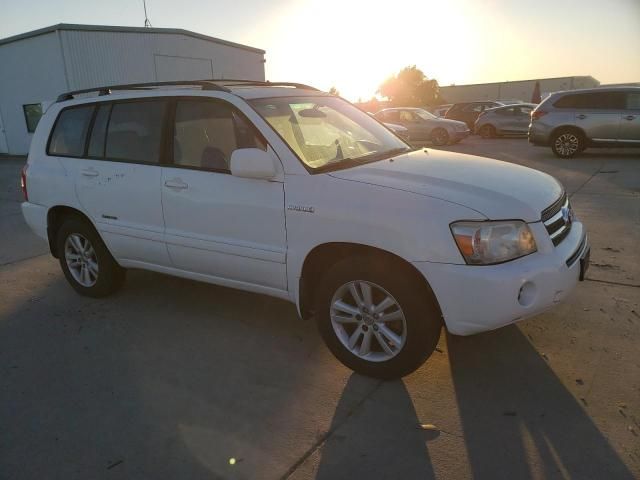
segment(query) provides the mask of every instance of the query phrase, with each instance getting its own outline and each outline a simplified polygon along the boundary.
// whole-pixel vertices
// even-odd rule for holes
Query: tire
[[[487,139],[493,138],[497,136],[496,130],[494,126],[489,124],[485,124],[480,128],[479,133],[479,134],[482,138]]]
[[[574,129],[563,129],[554,134],[551,140],[551,149],[556,156],[560,158],[571,158],[575,156],[586,148],[586,143],[582,134]]]
[[[118,290],[124,282],[126,272],[113,258],[96,231],[88,222],[76,217],[70,217],[65,220],[58,230],[56,238],[56,244],[60,265],[67,280],[76,291],[83,296],[96,297],[104,297]]]
[[[440,128],[435,128],[431,133],[430,138],[432,143],[437,146],[441,146],[445,145],[449,143],[449,135],[446,129]]]
[[[421,366],[432,353],[439,340],[442,324],[440,309],[428,285],[416,282],[414,275],[408,274],[406,270],[397,268],[387,259],[361,256],[343,259],[329,268],[317,288],[315,300],[316,323],[325,342],[336,358],[349,368],[360,374],[381,379],[394,379],[407,375]],[[367,285],[371,290],[371,305],[380,306],[383,299],[389,298],[391,303],[379,311],[361,308],[352,293],[351,287],[355,288],[360,299],[367,301],[363,291]],[[364,351],[366,335],[370,341],[369,352]],[[390,320],[385,320],[372,318],[381,313]],[[349,349],[349,341],[354,338],[353,351]],[[385,349],[381,340],[387,345]],[[335,306],[340,301],[340,307]]]

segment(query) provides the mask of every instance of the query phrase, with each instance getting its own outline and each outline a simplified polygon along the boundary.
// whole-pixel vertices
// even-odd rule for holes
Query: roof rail
[[[60,102],[73,99],[75,95],[94,92],[98,92],[98,96],[108,95],[114,90],[125,90],[150,89],[165,86],[198,86],[205,90],[209,90],[231,92],[228,86],[255,86],[278,87],[289,87],[301,89],[318,91],[318,89],[304,84],[287,82],[278,82],[247,80],[231,79],[203,79],[201,80],[169,81],[126,84],[97,87],[72,91],[64,93],[58,96],[56,102]]]
[[[99,96],[108,95],[114,90],[127,90],[148,89],[165,86],[199,86],[204,90],[210,90],[230,92],[228,88],[217,84],[210,80],[187,80],[183,81],[174,81],[152,82],[114,85],[97,87],[66,92],[58,96],[56,102],[60,102],[73,99],[75,95],[86,93],[97,92]]]
[[[222,85],[229,86],[257,86],[280,87],[289,87],[310,90],[319,91],[317,88],[307,85],[301,83],[285,82],[258,81],[252,80],[221,79],[220,79],[211,79],[210,81],[218,83]]]

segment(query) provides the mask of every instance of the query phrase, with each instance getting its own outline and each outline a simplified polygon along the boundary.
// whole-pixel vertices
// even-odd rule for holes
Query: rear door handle
[[[188,184],[179,179],[171,179],[173,180],[169,180],[165,181],[164,185],[169,188],[181,190],[182,189],[186,189],[188,188]]]
[[[582,114],[577,115],[577,118],[580,119],[585,119],[586,117],[586,115]]]
[[[634,119],[636,117],[633,115],[629,115],[624,117],[625,119],[630,121]]]
[[[100,173],[92,168],[88,168],[90,169],[85,169],[81,170],[81,174],[84,176],[89,177],[94,177],[100,175],[98,174]]]

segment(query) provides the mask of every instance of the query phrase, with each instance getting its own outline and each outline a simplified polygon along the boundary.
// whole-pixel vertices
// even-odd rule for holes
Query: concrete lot
[[[465,338],[443,336],[438,350],[419,371],[401,381],[381,382],[355,375],[335,361],[322,343],[313,324],[298,320],[293,305],[266,297],[139,271],[130,271],[125,288],[112,298],[96,300],[79,297],[66,283],[55,259],[48,255],[46,245],[27,231],[19,211],[18,174],[22,161],[0,159],[0,478],[33,479],[117,478],[346,479],[574,478],[617,479],[640,477],[640,151],[593,150],[574,160],[557,160],[548,149],[530,147],[523,139],[482,140],[474,136],[449,149],[528,165],[552,173],[566,185],[576,211],[589,228],[593,264],[588,276],[566,303],[538,317],[493,332]]]

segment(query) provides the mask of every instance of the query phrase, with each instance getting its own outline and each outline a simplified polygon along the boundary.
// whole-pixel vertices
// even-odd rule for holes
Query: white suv
[[[540,312],[561,301],[584,275],[590,250],[583,224],[574,218],[564,189],[554,178],[534,170],[498,161],[454,153],[413,148],[377,121],[344,100],[303,85],[226,80],[134,85],[96,89],[101,95],[89,97],[86,91],[65,93],[46,111],[36,130],[22,178],[25,200],[21,209],[30,228],[47,240],[71,286],[82,295],[104,296],[121,287],[127,268],[139,268],[275,296],[295,303],[302,318],[314,317],[329,348],[346,366],[367,375],[388,379],[408,374],[420,366],[436,347],[443,323],[451,334],[467,335],[500,327]]]

